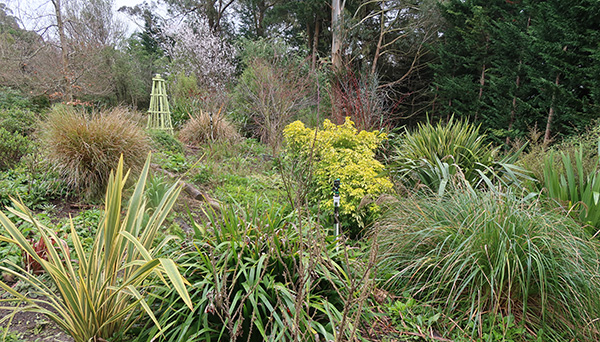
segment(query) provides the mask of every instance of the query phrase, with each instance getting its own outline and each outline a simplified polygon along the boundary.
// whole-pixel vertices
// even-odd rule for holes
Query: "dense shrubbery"
[[[543,340],[597,340],[599,336],[597,318],[600,313],[600,297],[596,289],[600,286],[597,273],[600,268],[598,246],[578,224],[569,218],[545,211],[536,200],[520,199],[512,194],[482,193],[459,193],[443,198],[413,198],[401,201],[389,211],[389,215],[375,235],[373,242],[380,250],[380,266],[390,288],[397,292],[407,291],[414,296],[438,305],[462,325],[471,327],[470,334],[482,334],[481,317],[489,313],[503,316],[514,315],[517,324],[526,327],[527,331]]]
[[[2,87],[4,88],[0,88],[0,109],[26,109],[34,107],[34,106],[31,100],[23,94],[17,90],[12,89],[7,87]]]
[[[388,178],[383,175],[384,165],[375,159],[375,151],[386,138],[385,134],[378,131],[369,132],[365,131],[358,131],[350,119],[346,118],[345,124],[338,126],[327,120],[323,123],[323,129],[318,131],[305,127],[302,122],[297,121],[285,127],[284,134],[288,159],[314,160],[314,178],[315,188],[313,193],[309,195],[310,201],[314,203],[320,202],[324,211],[333,212],[332,188],[334,180],[339,178],[341,182],[340,192],[341,204],[340,212],[346,225],[350,226],[352,235],[356,235],[364,226],[365,220],[378,211],[378,207],[372,203],[380,195],[392,190],[392,184]]]
[[[27,109],[13,108],[11,109],[6,109],[0,110],[0,127],[1,127],[12,133],[17,133],[22,135],[27,136],[31,135],[34,131],[38,122],[38,117],[35,113]]]
[[[30,151],[31,147],[31,143],[29,139],[18,133],[12,133],[0,126],[0,170],[5,170],[12,167],[18,163],[22,157]]]
[[[150,143],[144,131],[133,122],[127,118],[128,112],[121,108],[116,108],[109,111],[88,114],[66,106],[57,106],[49,114],[47,120],[43,125],[41,137],[48,151],[48,156],[56,165],[58,170],[72,188],[87,196],[97,196],[104,191],[110,171],[116,168],[119,156],[123,155],[126,162],[126,166],[135,172],[140,170],[148,152]]]
[[[29,109],[35,107],[28,99],[17,92],[7,89],[0,89],[0,170],[5,170],[18,164],[21,158],[32,151],[31,135],[35,131],[38,119],[38,115]]]

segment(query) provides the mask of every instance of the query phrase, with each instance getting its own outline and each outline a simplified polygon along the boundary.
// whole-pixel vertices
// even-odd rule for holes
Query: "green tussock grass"
[[[511,194],[485,193],[459,193],[443,198],[402,200],[390,211],[373,240],[378,244],[381,253],[379,264],[388,287],[397,292],[407,291],[413,295],[441,306],[446,314],[473,328],[473,334],[481,336],[481,316],[489,313],[502,316],[514,315],[518,323],[533,335],[537,335],[546,340],[559,340],[570,339],[596,341],[599,337],[597,318],[600,312],[598,247],[581,226],[569,218],[542,211],[536,200],[525,201]]]

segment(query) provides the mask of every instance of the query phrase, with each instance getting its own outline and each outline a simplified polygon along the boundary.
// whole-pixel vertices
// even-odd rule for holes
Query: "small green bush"
[[[135,172],[140,171],[149,150],[150,142],[144,131],[132,121],[127,118],[128,114],[126,109],[117,108],[107,111],[89,114],[64,106],[56,106],[50,113],[42,128],[42,140],[47,149],[49,159],[55,163],[61,175],[73,189],[88,197],[97,197],[103,193],[111,170],[116,168],[120,155],[124,157],[126,168]]]
[[[31,148],[31,143],[29,139],[18,133],[12,133],[0,126],[0,170],[5,170],[10,168],[17,164],[23,156],[29,152]]]
[[[389,210],[387,218],[381,222],[373,241],[380,253],[381,276],[392,291],[399,293],[407,292],[419,299],[441,307],[444,313],[451,316],[464,327],[471,326],[471,334],[488,333],[480,323],[480,317],[485,314],[519,317],[517,324],[538,335],[538,340],[563,341],[567,340],[596,341],[600,338],[599,327],[600,303],[598,271],[600,267],[598,246],[577,223],[570,219],[552,212],[545,212],[536,200],[521,199],[511,194],[467,192],[438,198],[413,198],[401,200]]]
[[[365,131],[358,132],[351,120],[347,117],[344,124],[338,126],[325,119],[323,129],[318,131],[315,136],[315,130],[305,127],[303,123],[299,121],[293,122],[284,129],[284,136],[286,144],[287,158],[309,160],[312,156],[314,163],[314,178],[315,190],[309,197],[312,203],[320,202],[323,210],[327,212],[333,212],[332,186],[335,179],[339,178],[341,182],[340,193],[341,204],[340,213],[345,224],[351,228],[351,234],[356,235],[359,229],[364,227],[365,216],[376,214],[380,208],[374,204],[365,205],[365,200],[370,198],[372,203],[380,195],[392,190],[393,185],[387,177],[382,175],[384,170],[384,165],[375,159],[375,151],[386,138],[385,134],[378,131],[369,132]]]
[[[33,108],[34,106],[30,99],[23,94],[19,91],[6,87],[2,87],[4,88],[0,88],[0,109],[13,109],[17,108],[24,109]]]
[[[152,145],[154,150],[161,151],[166,151],[176,153],[182,153],[184,152],[182,143],[170,134],[163,130],[149,130],[148,133],[152,141]]]
[[[0,128],[3,128],[12,133],[18,133],[24,136],[28,136],[32,134],[35,130],[38,122],[38,116],[33,112],[29,110],[25,109],[14,108],[12,109],[6,109],[0,110]]]

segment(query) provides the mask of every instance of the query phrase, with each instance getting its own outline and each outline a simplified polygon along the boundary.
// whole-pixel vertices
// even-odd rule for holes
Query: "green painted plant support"
[[[147,129],[152,130],[158,130],[165,131],[173,136],[173,127],[171,121],[170,110],[166,90],[166,85],[164,80],[160,74],[156,74],[153,80],[150,103],[148,114],[149,114],[148,119]]]

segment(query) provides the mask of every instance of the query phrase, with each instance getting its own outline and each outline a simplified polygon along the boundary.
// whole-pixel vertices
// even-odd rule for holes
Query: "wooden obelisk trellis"
[[[148,114],[148,120],[147,129],[165,131],[172,135],[173,131],[170,114],[170,110],[166,92],[166,87],[164,79],[157,73],[153,79],[150,103]]]

